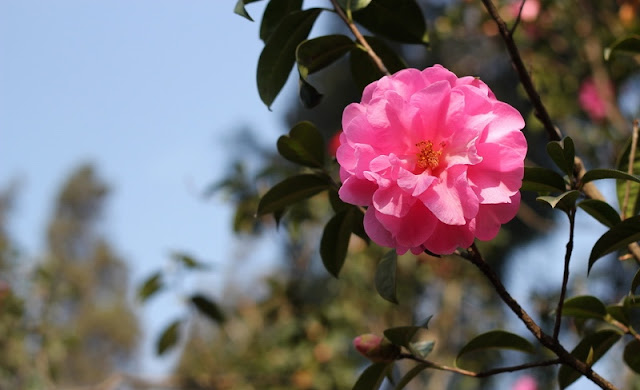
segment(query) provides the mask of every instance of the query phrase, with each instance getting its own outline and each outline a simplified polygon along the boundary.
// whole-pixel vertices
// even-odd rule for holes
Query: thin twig
[[[559,299],[556,310],[556,315],[553,336],[553,340],[558,340],[562,319],[563,304],[565,299],[569,275],[569,266],[574,243],[575,217],[575,207],[569,211],[568,215],[570,224],[569,229],[569,239],[566,245],[566,249],[564,265],[563,278],[560,296]]]
[[[521,82],[535,110],[536,115],[543,125],[547,133],[550,140],[554,141],[558,141],[562,139],[561,133],[553,124],[550,117],[537,92],[534,86],[531,78],[524,64],[517,47],[504,20],[500,16],[495,6],[491,0],[482,0],[482,2],[492,18],[496,23],[507,48],[513,64]]]
[[[633,168],[635,159],[636,151],[636,146],[638,138],[638,121],[636,118],[633,123],[631,146],[630,152],[628,158],[628,169],[627,173],[630,175],[633,175]],[[621,218],[626,219],[627,212],[630,193],[631,182],[627,180],[625,187],[625,191],[621,208]]]
[[[598,374],[587,364],[579,360],[572,355],[555,339],[544,332],[540,327],[520,305],[508,292],[495,272],[484,259],[474,244],[468,250],[467,254],[464,258],[476,266],[488,279],[500,297],[507,305],[525,325],[541,344],[556,354],[563,364],[565,364],[576,370],[603,389],[611,390],[615,390],[616,387]]]
[[[607,322],[615,326],[621,330],[623,332],[632,336],[637,340],[640,341],[640,334],[637,333],[633,328],[629,327],[618,321],[612,318],[608,319],[607,318]]]
[[[336,12],[339,16],[345,23],[354,35],[358,41],[364,48],[373,61],[381,72],[386,75],[390,75],[390,73],[385,66],[383,62],[380,58],[371,47],[366,40],[357,27],[353,22],[344,12],[339,5],[336,0],[330,0]]]
[[[538,367],[543,367],[562,363],[560,359],[556,359],[529,363],[519,365],[503,367],[480,372],[475,372],[454,367],[443,365],[427,360],[418,357],[410,354],[401,354],[400,358],[410,359],[428,365],[432,368],[444,371],[452,372],[471,377],[482,378],[508,372],[513,372]]]
[[[519,9],[516,19],[513,26],[512,27],[509,31],[509,36],[512,38],[515,32],[515,31],[521,20],[521,16],[526,0],[522,0]]]

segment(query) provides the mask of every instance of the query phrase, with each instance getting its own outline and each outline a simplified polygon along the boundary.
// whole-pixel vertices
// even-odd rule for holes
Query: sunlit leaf
[[[270,37],[260,55],[257,70],[257,78],[258,90],[260,97],[269,108],[286,82],[295,61],[295,51],[299,43],[306,39],[316,19],[323,9],[313,8],[302,11],[296,11],[285,16]]]
[[[386,300],[396,304],[398,303],[396,295],[396,280],[397,254],[395,250],[389,250],[383,257],[377,267],[375,275],[375,286],[380,296]]]
[[[372,0],[337,0],[339,5],[345,10],[349,10],[356,11],[364,8],[368,6],[371,1]]]
[[[420,329],[427,329],[429,321],[431,317],[428,317],[421,325],[415,326],[404,326],[389,328],[384,331],[384,336],[395,345],[403,346],[408,349],[410,348],[410,343],[413,338]]]
[[[476,351],[488,349],[506,349],[519,351],[527,353],[533,353],[535,349],[533,345],[529,341],[518,335],[508,332],[500,330],[494,330],[477,336],[467,343],[459,352],[456,358],[456,362],[464,355]]]
[[[638,177],[619,170],[609,169],[593,169],[585,173],[581,180],[583,184],[591,181],[603,179],[610,179],[629,180],[640,184],[640,179]]]
[[[599,319],[604,319],[607,313],[606,307],[598,298],[591,296],[578,296],[567,299],[564,303],[562,314],[565,316],[588,319],[588,318]]]
[[[393,363],[374,363],[367,367],[359,377],[352,389],[355,390],[378,390],[387,374],[393,365]]]
[[[611,305],[607,306],[607,312],[612,318],[621,323],[628,326],[630,322],[628,312],[628,308],[623,305],[615,304],[617,305]]]
[[[415,0],[373,0],[367,7],[358,11],[353,13],[354,20],[365,27],[370,31],[390,39],[402,42],[409,43],[428,44],[429,40],[424,16],[420,7]]]
[[[295,203],[308,198],[330,188],[329,179],[321,175],[309,174],[303,174],[290,177],[277,184],[266,193],[260,200],[258,207],[258,215],[262,215],[285,209]]]
[[[590,255],[588,269],[590,270],[593,265],[597,260],[606,255],[613,252],[624,248],[631,243],[640,240],[640,216],[636,216],[625,220],[613,227],[598,239],[593,248]]]
[[[161,272],[157,272],[147,278],[138,291],[138,297],[140,301],[144,302],[163,287],[162,280],[161,281],[162,276]]]
[[[559,174],[552,170],[540,167],[525,167],[522,190],[541,192],[564,192],[566,189],[565,181]]]
[[[400,390],[404,389],[406,385],[410,382],[420,373],[431,366],[431,364],[421,363],[410,370],[404,375],[394,388],[394,390]]]
[[[566,212],[574,208],[577,200],[580,197],[581,193],[575,190],[571,190],[557,196],[540,196],[535,199],[548,204],[553,208],[557,208]]]
[[[574,143],[570,137],[566,137],[561,141],[553,141],[548,143],[546,147],[547,153],[558,167],[570,177],[573,175],[575,152]]]
[[[206,297],[197,293],[190,298],[191,303],[198,309],[198,311],[207,317],[211,320],[217,323],[221,324],[225,322],[225,317],[222,311],[217,304],[212,301]]]
[[[591,350],[592,362],[595,363],[620,339],[621,335],[617,332],[612,330],[603,330],[590,335],[584,338],[573,350],[571,354],[581,361],[586,362],[589,356]],[[562,365],[558,373],[558,382],[562,390],[580,378],[581,374],[568,366]]]
[[[351,208],[348,208],[338,213],[332,218],[328,222],[324,229],[320,245],[320,252],[323,263],[328,272],[332,275],[337,278],[346,258],[349,243],[350,239],[356,219],[356,211]]]
[[[640,185],[626,180],[616,180],[616,192],[621,212],[624,211],[624,219],[637,215],[640,210]],[[624,172],[628,172],[629,166],[629,159],[631,148],[632,138],[630,137],[618,159],[616,166],[617,169]],[[635,174],[640,173],[640,148],[636,148],[637,151],[634,157],[632,171]],[[624,200],[627,187],[629,188],[629,193],[626,210],[623,210],[624,204]]]
[[[636,373],[640,374],[640,341],[636,340],[633,340],[627,344],[624,350],[623,356],[624,360],[628,367],[632,369]]]
[[[305,108],[310,109],[316,107],[322,101],[323,95],[316,90],[317,89],[301,77],[299,79],[299,96]]]
[[[604,50],[604,57],[606,61],[612,58],[614,54],[618,53],[633,54],[640,54],[640,35],[633,35],[626,36],[619,39],[610,46]]]
[[[171,348],[174,347],[178,340],[179,333],[179,329],[181,325],[182,321],[180,320],[176,320],[167,327],[165,329],[162,333],[156,344],[156,354],[161,355]]]
[[[350,66],[353,79],[357,87],[362,90],[370,83],[379,79],[384,75],[377,66],[363,47],[359,46],[350,51]],[[381,40],[375,37],[367,36],[365,38],[374,51],[380,58],[389,72],[392,74],[407,67],[405,62],[394,50],[390,48]]]
[[[251,21],[253,21],[253,20],[246,10],[245,5],[253,2],[260,1],[258,0],[238,0],[235,5],[234,12],[235,13]]]
[[[409,349],[413,355],[423,359],[427,357],[432,351],[435,345],[435,341],[420,341],[414,342],[409,343]]]
[[[296,50],[296,60],[298,64],[298,69],[301,76],[306,79],[307,76],[327,67],[346,54],[356,46],[354,42],[349,38],[343,35],[335,34],[337,35],[328,35],[304,41],[299,44]]]
[[[607,203],[603,201],[594,199],[587,199],[578,203],[577,206],[581,208],[598,221],[610,228],[616,225],[621,222],[620,216],[616,210]]]
[[[303,121],[293,126],[288,135],[280,136],[277,142],[277,148],[280,155],[286,159],[295,163],[310,167],[321,168],[324,166],[325,152],[324,140],[321,134],[311,122]]]
[[[266,42],[271,36],[277,27],[287,15],[295,11],[298,11],[302,9],[302,0],[275,0],[273,1],[269,1],[265,9],[260,28],[260,39]]]

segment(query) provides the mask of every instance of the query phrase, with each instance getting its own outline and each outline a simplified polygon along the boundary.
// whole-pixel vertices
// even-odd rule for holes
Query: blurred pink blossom
[[[524,375],[519,378],[514,384],[512,388],[512,390],[537,390],[537,384],[536,379],[532,377],[527,375]]]
[[[579,102],[582,109],[595,121],[602,121],[606,116],[606,106],[604,101],[598,92],[594,80],[590,78],[583,80],[579,90]],[[613,88],[610,84],[608,87],[612,95],[613,93]]]
[[[520,15],[521,20],[525,22],[531,22],[536,20],[539,14],[541,6],[539,0],[526,0],[523,6],[522,6],[522,0],[518,0],[513,2],[509,6],[509,11],[510,15],[515,19],[520,11],[520,7],[522,7],[522,11]]]
[[[494,238],[502,224],[512,219],[518,210],[527,144],[521,130],[525,123],[520,113],[508,104],[498,101],[486,84],[474,77],[461,78],[439,65],[422,70],[406,69],[372,83],[365,88],[361,103],[351,103],[343,112],[343,132],[337,154],[343,184],[339,192],[341,199],[348,203],[368,207],[364,219],[365,230],[372,240],[380,245],[395,248],[400,255],[410,250],[414,255],[427,250],[437,254],[452,253],[457,247],[469,247],[475,238],[486,240]]]
[[[342,130],[341,130],[335,134],[329,139],[329,143],[328,144],[327,149],[329,156],[333,157],[337,155],[336,154],[337,150],[340,145],[340,137],[342,133]]]

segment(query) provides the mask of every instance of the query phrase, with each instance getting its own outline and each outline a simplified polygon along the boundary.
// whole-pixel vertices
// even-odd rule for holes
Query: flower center
[[[417,156],[417,166],[423,170],[436,168],[439,164],[439,159],[442,153],[442,150],[434,150],[432,141],[421,141],[415,144],[419,149]],[[439,146],[443,147],[446,145],[442,142]]]

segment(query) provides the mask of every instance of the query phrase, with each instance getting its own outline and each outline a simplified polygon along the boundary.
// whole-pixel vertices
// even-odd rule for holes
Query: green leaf
[[[549,204],[553,208],[557,208],[566,212],[574,208],[577,200],[581,194],[578,190],[571,190],[557,196],[540,196],[535,199]]]
[[[640,341],[636,340],[633,340],[627,344],[624,350],[623,356],[624,360],[628,367],[632,369],[636,373],[640,374]]]
[[[288,160],[301,165],[316,168],[322,168],[325,163],[325,151],[324,140],[322,135],[312,123],[307,121],[302,121],[293,126],[288,135],[284,135],[279,138],[277,142],[277,148],[280,155]]]
[[[303,174],[290,177],[277,184],[266,193],[260,200],[257,213],[261,215],[283,210],[295,203],[308,198],[330,188],[329,179],[324,176],[312,174]]]
[[[570,177],[573,175],[575,154],[574,143],[570,137],[566,137],[561,141],[553,141],[548,143],[546,147],[547,153],[558,167]]]
[[[420,7],[415,0],[373,0],[367,7],[353,13],[354,20],[372,32],[390,39],[406,43],[428,44],[429,40],[425,20]]]
[[[257,71],[257,84],[260,97],[269,108],[286,82],[295,61],[295,51],[299,43],[306,39],[315,21],[323,9],[313,8],[306,10],[293,12],[284,17],[266,43],[259,57]]]
[[[301,77],[299,79],[299,96],[305,108],[310,109],[316,107],[322,101],[323,95],[317,91],[314,87]]]
[[[409,350],[411,341],[417,332],[421,329],[427,329],[429,320],[430,320],[431,316],[424,321],[422,325],[414,326],[404,326],[389,328],[384,331],[384,336],[395,345],[403,346]]]
[[[540,167],[525,167],[522,190],[541,192],[564,192],[566,189],[565,181],[559,174],[552,170]]]
[[[409,343],[409,349],[412,354],[423,359],[427,357],[432,351],[435,345],[435,341],[420,341],[414,342]]]
[[[332,275],[337,278],[346,258],[349,242],[357,216],[353,208],[349,208],[336,214],[327,224],[324,229],[320,245],[320,252],[323,263],[328,272]]]
[[[258,0],[238,0],[236,4],[234,9],[234,13],[235,13],[249,20],[249,21],[253,21],[253,20],[246,10],[245,5],[253,2],[260,1]]]
[[[176,320],[170,324],[162,333],[156,344],[156,351],[157,355],[161,355],[171,348],[174,347],[178,340],[179,331],[182,321],[180,320]]]
[[[640,179],[638,177],[619,170],[609,169],[594,169],[585,173],[585,174],[581,180],[583,184],[591,181],[603,179],[610,179],[629,180],[640,184]]]
[[[590,270],[594,263],[600,258],[610,253],[624,248],[631,243],[640,240],[640,216],[636,216],[625,220],[613,227],[599,238],[595,244],[590,254],[588,270]]]
[[[621,213],[624,211],[623,219],[625,219],[637,215],[640,210],[640,185],[635,183],[624,180],[616,180],[616,191]],[[627,142],[623,151],[619,157],[616,166],[617,169],[624,172],[628,172],[629,166],[629,158],[631,149],[632,137]],[[632,172],[636,173],[640,173],[640,148],[636,148],[637,151],[634,157],[633,163]],[[627,209],[623,211],[624,199],[627,186],[629,187],[629,196],[627,204]]]
[[[607,308],[607,312],[612,318],[621,323],[625,325],[629,325],[630,321],[629,322],[628,308],[623,305],[608,305]]]
[[[607,314],[606,306],[598,298],[591,296],[577,296],[568,299],[564,302],[562,314],[564,316],[569,316],[579,318],[587,319],[591,318],[596,319],[604,319]]]
[[[346,11],[347,10],[356,11],[364,8],[368,6],[371,1],[372,0],[338,0],[338,4]]]
[[[386,300],[393,303],[398,304],[396,293],[396,278],[397,254],[395,250],[389,250],[383,257],[377,267],[375,275],[375,283],[376,289],[380,296]]]
[[[420,373],[427,368],[431,367],[431,365],[426,363],[421,363],[410,370],[405,374],[394,388],[394,390],[400,390],[404,389],[406,385],[410,382]]]
[[[518,335],[508,332],[500,330],[495,330],[477,336],[467,343],[459,352],[456,358],[456,364],[463,355],[480,350],[497,348],[515,350],[527,353],[533,353],[535,349],[533,345],[529,341]]]
[[[577,206],[581,208],[598,221],[610,228],[616,225],[621,222],[620,217],[616,210],[607,203],[603,201],[594,199],[587,199],[578,203]]]
[[[584,338],[573,350],[571,354],[581,361],[586,362],[590,354],[590,351],[593,351],[591,355],[593,363],[597,362],[621,337],[618,332],[611,330],[603,330],[590,335]],[[564,365],[560,367],[558,374],[558,382],[562,390],[580,378],[581,374],[568,366]]]
[[[199,312],[203,314],[211,320],[219,324],[225,323],[225,317],[222,311],[217,304],[213,302],[206,297],[197,293],[190,298],[191,303],[197,308]]]
[[[352,76],[357,87],[362,91],[370,83],[379,79],[384,76],[364,48],[359,45],[350,52],[350,65]],[[366,36],[366,40],[382,61],[387,69],[392,74],[407,67],[406,63],[394,50],[388,47],[384,41],[374,37]]]
[[[300,43],[296,50],[296,60],[298,64],[298,69],[301,77],[305,79],[310,75],[330,65],[339,59],[351,50],[357,46],[350,38],[343,35],[332,35],[322,36],[314,39],[306,40]]]
[[[388,363],[384,363],[375,363],[368,366],[360,376],[352,389],[355,390],[378,390],[388,372],[394,364]]]
[[[636,273],[634,277],[631,286],[631,290],[630,288],[631,293],[635,293],[635,292],[639,285],[640,287],[640,268]]]
[[[172,259],[173,260],[181,264],[187,268],[192,269],[205,269],[209,267],[207,265],[196,260],[191,256],[187,254],[179,252],[174,252],[170,254]]]
[[[633,34],[619,39],[610,46],[604,50],[604,57],[606,61],[610,60],[614,54],[619,52],[626,54],[636,54],[640,53],[640,35],[635,35]]]
[[[162,280],[161,281],[162,276],[161,272],[156,272],[148,278],[146,280],[138,290],[138,296],[141,302],[144,302],[163,287]]]
[[[260,28],[260,39],[266,43],[277,27],[288,14],[302,9],[302,0],[270,0],[267,5],[264,12]]]

